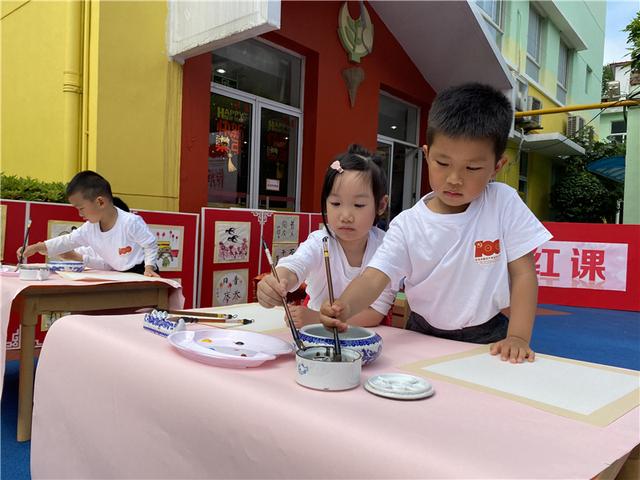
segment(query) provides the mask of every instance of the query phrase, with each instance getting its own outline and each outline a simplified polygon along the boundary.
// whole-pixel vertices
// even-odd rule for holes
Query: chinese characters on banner
[[[549,241],[534,251],[534,256],[539,286],[549,287],[626,291],[628,244]]]

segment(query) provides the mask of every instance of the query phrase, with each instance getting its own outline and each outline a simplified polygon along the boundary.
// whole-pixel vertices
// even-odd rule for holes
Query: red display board
[[[199,242],[198,229],[200,215],[191,213],[168,212],[141,210],[131,210],[136,214],[140,215],[157,238],[158,246],[158,264],[162,277],[175,279],[181,283],[185,300],[185,308],[193,308],[196,304],[198,247]]]
[[[538,302],[551,304],[621,310],[640,311],[640,225],[561,223],[549,222],[544,225],[553,235],[553,239],[534,251],[538,276],[539,290]]]
[[[201,250],[199,290],[199,307],[205,307],[235,304],[255,301],[251,286],[251,280],[258,274],[262,254],[261,241],[262,235],[261,230],[268,212],[236,209],[203,208],[201,216]]]
[[[1,256],[0,261],[6,264],[16,264],[18,260],[16,257],[16,251],[23,244],[27,219],[27,202],[10,200],[0,200],[0,252]]]

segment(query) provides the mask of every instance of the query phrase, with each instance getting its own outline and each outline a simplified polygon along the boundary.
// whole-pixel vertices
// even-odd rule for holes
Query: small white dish
[[[432,396],[435,392],[433,387],[426,379],[411,375],[395,373],[382,374],[370,377],[364,385],[364,388],[371,393],[383,397],[402,400],[413,400],[425,398]]]
[[[179,331],[172,333],[167,337],[170,344],[186,357],[199,362],[211,365],[232,368],[243,368],[259,366],[266,361],[275,359],[279,355],[284,355],[293,351],[293,346],[285,341],[274,337],[254,332],[224,329],[207,328],[199,330],[185,331]]]
[[[332,360],[334,356],[334,347],[324,346],[316,346],[296,351],[296,383],[311,389],[327,391],[338,391],[351,389],[359,386],[362,366],[362,356],[359,352],[349,349],[341,349],[342,361],[338,362]]]

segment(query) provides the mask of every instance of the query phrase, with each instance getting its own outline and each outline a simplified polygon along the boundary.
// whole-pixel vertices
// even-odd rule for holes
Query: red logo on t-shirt
[[[475,241],[475,257],[479,258],[483,256],[490,256],[495,255],[500,253],[500,243],[499,239],[492,241]]]
[[[493,241],[483,240],[475,241],[474,244],[475,249],[474,254],[474,260],[478,263],[487,263],[495,261],[499,257],[500,253],[500,241],[501,240],[497,239]]]
[[[132,247],[130,246],[125,246],[127,247],[123,247],[119,248],[119,255],[125,255],[131,252],[132,251]]]

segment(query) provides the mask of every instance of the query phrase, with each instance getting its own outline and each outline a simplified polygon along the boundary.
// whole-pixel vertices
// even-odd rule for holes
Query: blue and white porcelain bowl
[[[48,261],[47,265],[50,271],[57,272],[57,271],[76,272],[81,272],[85,269],[83,261]]]
[[[383,341],[380,335],[372,331],[362,327],[354,326],[349,326],[347,331],[339,334],[341,347],[350,349],[362,354],[362,365],[365,366],[371,363],[381,355]],[[330,346],[334,345],[333,338],[333,332],[328,330],[321,324],[313,324],[304,326],[300,329],[299,334],[301,341],[308,347],[329,345]]]

